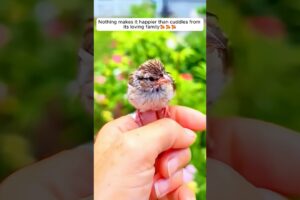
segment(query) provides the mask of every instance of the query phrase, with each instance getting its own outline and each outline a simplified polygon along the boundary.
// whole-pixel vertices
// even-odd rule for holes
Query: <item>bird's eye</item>
[[[154,81],[154,78],[153,77],[149,77],[150,82],[151,81]]]

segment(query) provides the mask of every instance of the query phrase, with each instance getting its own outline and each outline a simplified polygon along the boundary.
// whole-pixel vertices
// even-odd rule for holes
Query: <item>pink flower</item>
[[[66,27],[64,23],[58,20],[54,20],[50,22],[49,22],[46,24],[44,29],[46,34],[50,37],[53,38],[58,38],[62,36],[66,31]]]
[[[96,94],[98,93],[94,94],[94,99],[95,99],[97,103],[102,104],[106,101],[106,96],[102,94]]]
[[[251,28],[252,28],[257,32],[263,35],[271,37],[284,37],[286,34],[286,30],[281,20],[273,16],[252,16],[254,17],[249,17],[247,20],[247,22]]]
[[[102,84],[104,84],[106,80],[106,77],[105,77],[101,75],[97,75],[99,76],[95,76],[94,79],[95,83]]]
[[[124,80],[124,76],[121,70],[117,68],[118,69],[113,70],[113,73],[117,80],[122,81],[120,80]]]
[[[123,74],[119,74],[118,76],[117,74],[117,80],[119,80],[120,81],[125,79]]]
[[[112,58],[113,61],[117,63],[121,63],[122,60],[122,56],[120,55],[113,55]]]
[[[183,73],[179,75],[181,76],[180,77],[186,80],[193,80],[193,76],[189,73]]]

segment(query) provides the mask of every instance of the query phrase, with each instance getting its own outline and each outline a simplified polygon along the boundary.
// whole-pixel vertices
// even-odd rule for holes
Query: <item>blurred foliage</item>
[[[95,65],[95,131],[109,120],[96,113],[107,111],[112,111],[111,116],[119,116],[133,111],[134,109],[129,104],[125,96],[127,88],[127,77],[132,72],[142,63],[148,59],[153,58],[158,58],[164,63],[166,70],[172,74],[177,86],[175,98],[172,100],[172,104],[179,104],[189,106],[201,111],[205,113],[206,89],[206,69],[205,38],[205,32],[196,32],[190,33],[184,36],[168,32],[95,32]],[[119,109],[115,110],[117,104]],[[193,96],[188,94],[194,94]],[[111,40],[108,39],[110,36]]]
[[[202,6],[204,7],[200,7],[197,9],[197,13],[201,15],[206,15],[206,6]]]
[[[176,32],[99,32],[95,31],[94,36],[95,43],[94,86],[94,129],[95,133],[106,123],[115,118],[134,112],[134,108],[129,103],[126,96],[127,84],[127,78],[129,74],[136,70],[138,66],[147,60],[153,58],[159,58],[164,64],[166,69],[172,76],[176,83],[176,94],[174,98],[171,102],[172,105],[184,105],[206,113],[206,32],[174,33]],[[196,177],[197,199],[205,199],[206,189],[206,153],[205,148],[206,144],[205,133],[200,134],[196,142],[192,147],[192,163],[197,169]]]
[[[233,0],[226,0],[221,4],[230,5],[234,5],[238,12],[246,16],[277,16],[282,20],[286,27],[289,33],[289,40],[293,42],[300,43],[299,35],[300,31],[299,27],[300,25],[298,18],[300,13],[300,5],[299,1],[287,0],[245,0],[241,1]],[[211,3],[214,4],[213,0]]]
[[[223,95],[215,109],[219,114],[228,115],[237,115],[269,121],[295,130],[300,131],[299,114],[300,91],[299,89],[300,61],[299,57],[300,53],[300,47],[294,37],[297,32],[291,29],[290,24],[300,24],[293,18],[286,18],[282,16],[292,15],[292,13],[285,12],[277,10],[277,5],[281,5],[295,11],[300,11],[300,4],[295,4],[287,5],[287,1],[278,0],[276,1],[243,1],[238,4],[234,1],[229,1],[225,4],[218,1],[210,1],[209,6],[209,11],[216,14],[219,18],[219,22],[223,30],[228,36],[232,48],[233,60],[232,66],[234,71],[234,76],[232,82],[227,87]],[[240,7],[246,7],[250,4],[252,5],[250,12],[246,12]],[[254,26],[258,24],[262,18],[265,26]],[[266,26],[270,31],[264,31]],[[260,17],[258,21],[255,15]],[[299,40],[299,32],[297,36]],[[280,33],[275,35],[273,33]]]
[[[83,11],[88,7],[86,2],[74,1],[70,4],[55,0],[43,1],[33,0],[26,2],[11,0],[2,0],[0,8],[0,131],[0,180],[19,168],[43,157],[66,148],[75,146],[91,137],[87,134],[87,127],[92,127],[91,117],[89,119],[73,91],[72,86],[77,75],[78,61],[77,52],[83,35],[86,12]]]
[[[151,18],[155,17],[155,15],[156,5],[154,4],[150,1],[145,1],[141,4],[132,5],[131,8],[131,17],[138,18]]]
[[[95,35],[95,41],[97,44],[95,47],[95,81],[96,79],[95,89],[96,93],[101,93],[111,97],[108,102],[103,101],[101,105],[102,110],[106,106],[110,110],[120,101],[125,104],[122,113],[127,113],[134,110],[128,103],[124,103],[127,86],[127,76],[132,72],[142,63],[148,59],[153,58],[157,58],[161,59],[167,69],[172,75],[176,82],[177,87],[176,96],[173,101],[174,105],[180,103],[184,105],[190,105],[203,112],[205,112],[205,90],[205,75],[206,71],[205,66],[206,57],[203,45],[205,46],[205,36],[204,32],[200,33],[192,33],[185,37],[186,41],[181,37],[176,37],[173,33],[165,32],[116,32],[112,33],[98,32]],[[102,38],[109,37],[106,35],[111,35],[111,45],[104,44]],[[97,84],[97,75],[104,76],[105,84]],[[200,91],[195,97],[189,97],[189,92]],[[104,54],[103,48],[110,53]],[[102,124],[107,120],[101,120]],[[101,52],[98,57],[97,51]],[[195,84],[200,82],[203,84]],[[122,93],[120,96],[116,94]],[[95,127],[96,130],[100,127]]]

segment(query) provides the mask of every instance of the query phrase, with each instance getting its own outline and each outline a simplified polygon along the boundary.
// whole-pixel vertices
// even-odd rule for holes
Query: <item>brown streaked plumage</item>
[[[152,59],[147,61],[140,65],[138,69],[129,76],[128,89],[127,94],[129,102],[135,107],[138,111],[143,112],[151,110],[156,111],[160,110],[166,107],[173,96],[175,91],[175,84],[172,78],[165,70],[164,66],[159,59]]]

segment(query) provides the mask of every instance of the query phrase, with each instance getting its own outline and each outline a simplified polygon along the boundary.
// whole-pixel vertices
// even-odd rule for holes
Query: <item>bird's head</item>
[[[149,92],[159,92],[172,89],[173,90],[175,89],[175,85],[173,80],[169,73],[166,72],[164,67],[160,60],[154,59],[152,59],[147,61],[140,65],[140,66],[134,73],[130,75],[129,80],[129,84],[132,86],[137,88],[142,91]]]

